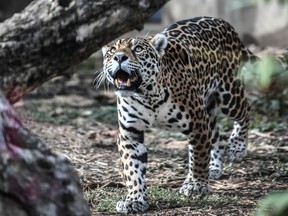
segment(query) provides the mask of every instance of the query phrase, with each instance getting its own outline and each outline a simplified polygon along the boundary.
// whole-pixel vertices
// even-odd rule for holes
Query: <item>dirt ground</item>
[[[115,102],[113,91],[92,88],[93,70],[75,74],[71,77],[63,77],[57,78],[47,83],[30,94],[24,99],[16,104],[16,109],[26,125],[45,142],[55,153],[63,155],[70,159],[79,174],[80,180],[84,191],[89,187],[113,187],[121,185],[122,180],[120,174],[118,154],[116,148],[117,120]],[[147,215],[251,215],[262,198],[270,192],[283,191],[288,189],[288,133],[287,126],[277,127],[265,133],[258,130],[250,130],[248,155],[243,162],[234,164],[225,163],[224,173],[220,180],[210,182],[215,200],[229,196],[228,201],[216,202],[211,202],[207,205],[201,205],[201,202],[196,205],[173,203],[168,204],[163,201],[152,203]],[[155,129],[151,129],[146,134],[146,142],[149,153],[149,158],[147,178],[148,185],[152,187],[167,188],[172,191],[177,191],[184,179],[187,171],[186,146],[185,138],[180,134]],[[103,212],[91,205],[92,215],[109,215],[114,213]]]

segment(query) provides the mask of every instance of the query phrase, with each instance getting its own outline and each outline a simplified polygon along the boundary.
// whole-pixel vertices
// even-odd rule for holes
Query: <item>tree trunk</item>
[[[15,113],[2,94],[0,94],[0,216],[37,216],[41,215],[46,216],[66,215],[73,216],[71,215],[83,216],[90,215],[90,211],[84,198],[78,180],[77,176],[72,166],[66,158],[52,154],[42,141],[26,129],[17,118]]]
[[[106,43],[116,38],[127,31],[135,29],[141,29],[145,20],[149,17],[168,0],[89,0],[35,0],[20,13],[15,15],[9,19],[0,24],[0,87],[11,104],[19,100],[22,96],[55,76],[63,75],[67,73],[71,73],[73,67],[85,59],[94,52],[98,50]]]

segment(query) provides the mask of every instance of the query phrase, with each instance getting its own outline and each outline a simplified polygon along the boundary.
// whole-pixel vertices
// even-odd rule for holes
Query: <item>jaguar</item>
[[[194,194],[192,193],[205,194],[210,193],[209,179],[219,179],[222,173],[222,158],[225,151],[230,161],[241,161],[247,153],[247,141],[250,113],[250,107],[245,92],[245,88],[238,75],[240,69],[246,61],[253,62],[257,60],[256,56],[244,46],[234,28],[227,22],[219,18],[207,17],[198,17],[174,23],[162,32],[150,37],[124,38],[102,48],[103,58],[103,74],[108,81],[114,85],[117,98],[117,103],[119,130],[117,145],[123,170],[123,176],[128,192],[125,200],[120,200],[116,206],[116,211],[124,213],[140,213],[148,210],[148,192],[145,180],[148,154],[144,142],[144,131],[153,127],[157,127],[179,132],[185,135],[188,141],[188,174],[179,192],[187,196]],[[220,134],[217,122],[218,116],[222,114],[229,117],[234,123],[234,128],[228,140],[228,146],[225,147],[223,138]]]

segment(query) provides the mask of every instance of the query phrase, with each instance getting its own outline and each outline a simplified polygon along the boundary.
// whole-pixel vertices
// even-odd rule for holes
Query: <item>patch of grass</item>
[[[84,107],[78,107],[72,106],[68,104],[62,104],[56,103],[48,104],[41,102],[35,102],[28,106],[29,112],[25,113],[22,113],[22,118],[30,118],[34,120],[39,122],[43,122],[55,124],[65,124],[75,119],[80,117],[85,118],[91,118],[99,122],[103,122],[106,124],[117,125],[117,110],[116,106],[104,106],[98,107],[94,106]]]
[[[114,188],[108,187],[102,188],[100,187],[95,189],[86,191],[84,192],[84,196],[88,203],[92,209],[98,212],[103,212],[111,214],[115,214],[116,212],[116,204],[119,200],[124,199],[123,194],[127,193],[126,192],[126,189],[122,188]]]
[[[35,103],[37,104],[33,104],[33,106],[29,107],[29,113],[26,117],[31,118],[36,121],[41,122],[43,122],[55,124],[63,124],[67,123],[72,120],[77,118],[83,116],[83,110],[75,108],[65,104],[47,104]]]
[[[187,197],[180,194],[177,190],[173,189],[160,188],[156,187],[151,187],[153,188],[149,188],[149,203],[150,205],[149,210],[155,210],[168,209],[182,207],[192,207],[198,210],[205,209],[212,206],[216,207],[237,202],[238,198],[237,196],[228,195],[224,194],[213,194],[205,196],[195,195],[191,197]],[[85,191],[84,195],[92,209],[99,212],[114,214],[116,213],[115,208],[117,201],[124,199],[123,195],[126,195],[126,188],[97,188],[93,190]]]
[[[204,209],[208,207],[206,206],[221,206],[229,203],[236,202],[238,198],[234,196],[221,194],[220,195],[216,194],[212,194],[204,196],[196,195],[190,196],[192,197],[187,197],[183,195],[178,192],[178,189],[169,189],[161,188],[153,187],[155,188],[150,188],[150,208],[163,209],[183,207],[187,207],[188,206],[197,208],[198,210],[203,208]]]
[[[22,118],[25,118],[32,119],[38,122],[46,122],[50,123],[51,121],[51,116],[49,116],[47,112],[42,112],[37,110],[37,108],[32,108],[31,110],[31,107],[28,114],[25,113],[24,116],[21,112],[22,116]]]
[[[115,106],[105,106],[95,109],[95,110],[92,115],[92,119],[93,118],[98,121],[105,122],[107,124],[113,125],[117,125],[118,120],[117,113],[117,107]]]
[[[155,187],[154,188],[150,188],[150,208],[163,209],[180,207],[181,206],[186,206],[188,203],[189,205],[189,199],[188,199],[176,191],[171,189],[167,189]]]

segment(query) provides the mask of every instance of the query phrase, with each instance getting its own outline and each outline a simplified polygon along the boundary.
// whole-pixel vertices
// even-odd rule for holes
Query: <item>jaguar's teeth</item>
[[[126,86],[129,87],[131,86],[131,81],[130,77],[127,81]]]
[[[116,78],[115,83],[116,87],[118,88],[120,85],[118,78],[117,80]]]

